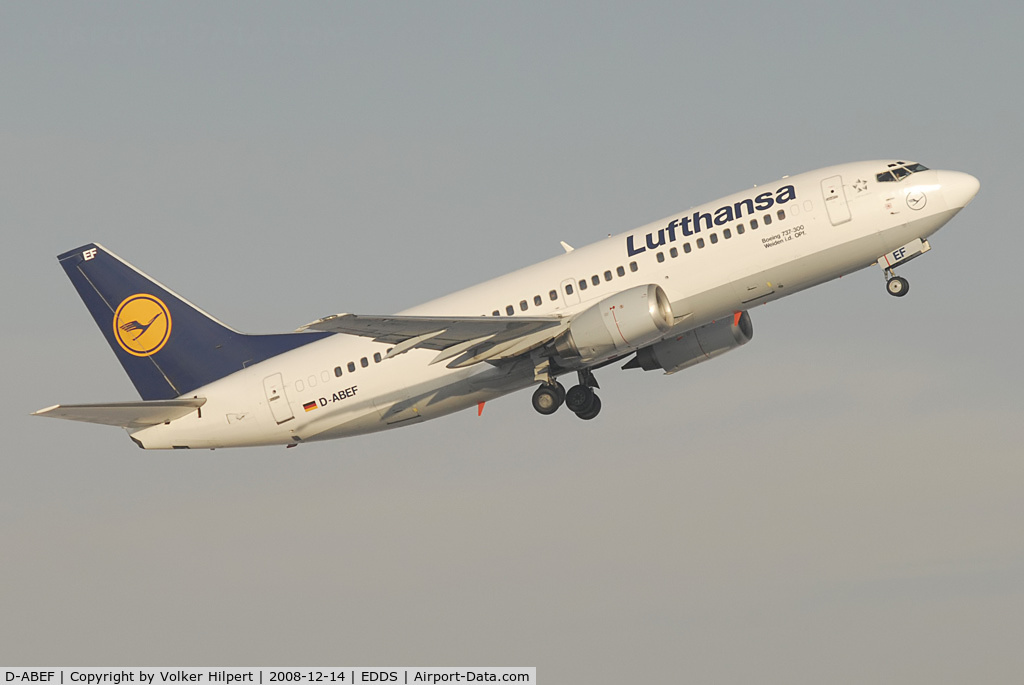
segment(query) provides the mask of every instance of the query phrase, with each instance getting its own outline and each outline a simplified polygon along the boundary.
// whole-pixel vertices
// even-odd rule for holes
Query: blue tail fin
[[[97,244],[89,244],[57,256],[60,262],[139,393],[144,400],[171,399],[251,365],[324,337],[318,333],[294,333],[263,335],[245,335],[230,329]]]

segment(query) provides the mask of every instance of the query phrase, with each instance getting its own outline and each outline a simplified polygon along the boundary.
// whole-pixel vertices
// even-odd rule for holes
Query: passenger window
[[[710,236],[710,240],[711,244],[715,244],[718,242],[718,238],[717,234],[713,233]]]
[[[675,246],[670,249],[670,255],[673,259],[674,258],[678,257],[678,250]]]
[[[612,279],[612,273],[609,269],[604,272],[604,280],[607,281],[611,281]]]
[[[705,242],[703,238],[698,238],[696,242],[698,248],[704,248],[705,244]]]
[[[744,225],[741,223],[737,225],[736,230],[738,235],[742,235],[744,232]]]
[[[634,261],[629,263],[629,268],[631,272],[635,272],[638,270],[638,266],[636,262]]]
[[[492,316],[496,316],[494,317],[500,316],[500,312],[499,310],[495,310],[492,312]]]
[[[514,313],[514,309],[512,305],[508,305],[507,307],[506,305],[506,314],[511,317]]]
[[[658,252],[656,256],[658,262],[660,263],[665,261],[665,257],[663,252]]]
[[[758,229],[758,223],[756,219],[751,219],[750,222],[750,226],[751,230],[755,230]]]
[[[692,251],[691,244],[688,242],[684,244],[683,249],[684,253],[689,253]]]
[[[347,365],[348,370],[350,373],[355,371],[356,370],[356,366],[354,362],[349,362]]]
[[[785,216],[785,211],[780,209],[779,211],[778,209],[777,215],[779,220],[784,220],[786,215]]]
[[[586,290],[588,286],[586,281],[585,279],[579,281],[579,288],[581,291]]]
[[[378,353],[374,353],[373,358],[375,363],[379,363],[382,361],[382,357],[381,353],[377,352]]]
[[[296,380],[295,383],[295,388],[297,392],[301,392],[304,390],[305,386],[302,380]]]
[[[526,312],[528,308],[528,304],[526,300],[522,300],[519,304],[521,310]]]
[[[763,216],[764,223],[766,226],[771,224],[772,222],[772,218],[770,214],[767,214]]]
[[[361,366],[364,368],[368,367],[369,363],[367,358],[363,357],[360,361]]]
[[[542,303],[542,299],[540,295],[535,295],[533,299],[534,299],[534,302],[535,306],[540,306]]]
[[[312,375],[308,377],[307,382],[311,389],[317,385],[316,377]]]
[[[567,295],[572,295],[574,291],[573,285],[570,283],[571,284],[566,284],[565,289]]]
[[[551,301],[555,301],[558,299],[558,295],[557,290],[551,290],[549,293],[549,298]]]
[[[341,377],[343,372],[342,371],[342,367],[338,366],[334,368],[334,373],[336,377]]]
[[[591,280],[594,286],[599,285],[600,281],[600,280],[599,276],[595,274],[595,275],[592,276]]]
[[[625,271],[624,267],[620,266],[616,267],[616,272],[619,277],[623,277],[625,275]]]
[[[326,370],[321,372],[321,378],[322,382],[326,383],[329,382],[329,374]]]
[[[730,229],[727,228],[723,230],[723,236],[726,240],[731,238],[731,233]]]

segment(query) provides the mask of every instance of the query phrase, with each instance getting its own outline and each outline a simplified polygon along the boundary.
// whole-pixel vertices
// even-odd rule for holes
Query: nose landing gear
[[[886,280],[886,288],[889,294],[896,297],[904,297],[909,291],[909,282],[903,277],[892,276]]]
[[[903,277],[896,276],[892,268],[884,268],[883,274],[886,280],[886,289],[889,294],[895,297],[904,297],[909,291],[909,282]]]
[[[909,282],[904,278],[895,275],[894,268],[907,262],[929,251],[931,248],[927,240],[917,238],[903,246],[879,258],[876,263],[882,268],[886,284],[886,288],[889,294],[896,297],[904,297],[909,291]]]

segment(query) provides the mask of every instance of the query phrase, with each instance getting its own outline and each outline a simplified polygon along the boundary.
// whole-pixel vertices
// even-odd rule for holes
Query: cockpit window
[[[924,165],[917,163],[896,162],[888,165],[890,169],[876,175],[877,182],[893,182],[898,181],[914,173],[929,170]]]

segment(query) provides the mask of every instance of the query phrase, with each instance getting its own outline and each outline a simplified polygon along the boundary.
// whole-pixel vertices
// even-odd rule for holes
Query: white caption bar
[[[535,667],[303,667],[257,668],[136,667],[72,668],[12,668],[2,667],[3,681],[0,685],[122,685],[126,683],[146,685],[179,685],[185,683],[195,683],[203,685],[232,685],[246,683],[258,685],[320,684],[358,685],[364,683],[389,684],[500,683],[517,683],[533,685],[537,682]]]

